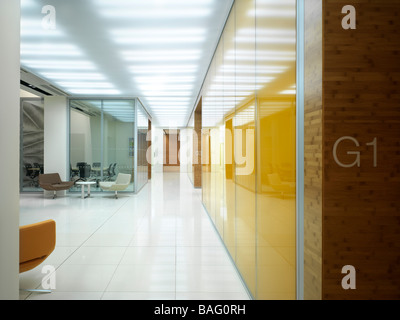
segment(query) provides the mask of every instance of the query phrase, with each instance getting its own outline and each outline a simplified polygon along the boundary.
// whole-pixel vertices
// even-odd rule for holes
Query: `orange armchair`
[[[41,264],[45,260],[48,258],[55,248],[56,240],[56,224],[54,220],[47,220],[44,221],[20,227],[19,234],[20,243],[19,244],[20,249],[19,256],[20,260],[19,265],[19,272],[22,273],[30,270]]]

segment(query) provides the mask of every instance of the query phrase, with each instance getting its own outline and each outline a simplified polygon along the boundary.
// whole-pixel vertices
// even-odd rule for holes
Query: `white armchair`
[[[129,185],[131,180],[131,174],[128,174],[118,173],[116,180],[117,181],[112,182],[108,181],[100,182],[99,185],[103,190],[110,191],[115,191],[115,198],[118,199],[118,197],[117,192],[125,190]]]

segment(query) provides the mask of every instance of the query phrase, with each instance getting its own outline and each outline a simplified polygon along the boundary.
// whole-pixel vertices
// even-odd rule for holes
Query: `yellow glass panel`
[[[257,19],[257,67],[257,83],[267,82],[265,86],[259,88],[257,92],[258,133],[257,142],[258,167],[257,186],[257,299],[296,299],[296,209],[295,205],[296,197],[295,181],[296,173],[296,105],[296,59],[296,1],[287,1],[283,4],[275,0],[257,1],[256,11]],[[275,12],[275,17],[264,17],[269,12]]]
[[[212,166],[212,174],[215,191],[214,195],[215,197],[215,225],[222,238],[224,232],[223,230],[224,216],[226,204],[224,200],[225,187],[224,186],[224,152],[222,152],[224,147],[224,116],[223,93],[223,82],[220,81],[223,79],[223,70],[221,70],[224,59],[224,45],[223,41],[220,41],[214,56],[215,65],[213,71],[212,83],[214,87],[215,96],[214,101],[214,126],[212,134],[212,155],[213,159]]]
[[[236,108],[234,120],[234,148],[235,170],[236,212],[236,264],[250,292],[255,296],[256,290],[256,201],[255,185],[256,181],[255,150],[255,59],[255,16],[250,14],[255,8],[255,0],[241,0],[236,3],[236,30],[235,35],[236,53],[233,57],[236,68],[235,80],[236,102]],[[229,88],[228,83],[224,88]]]
[[[295,231],[296,218],[295,204],[296,194],[295,185],[296,73],[296,11],[296,1],[260,0],[237,0],[232,9],[205,81],[202,93],[202,119],[203,123],[202,140],[202,186],[203,202],[250,292],[257,299],[294,299],[296,290]]]
[[[225,149],[224,158],[225,181],[224,189],[225,191],[224,200],[226,204],[223,223],[223,240],[232,258],[235,260],[236,256],[236,220],[235,216],[236,212],[235,203],[235,186],[234,181],[235,177],[234,173],[233,148],[233,117],[235,110],[235,94],[227,90],[223,90],[223,103],[225,118],[224,149]],[[234,5],[225,27],[222,40],[224,45],[224,56],[223,65],[221,66],[222,74],[222,81],[223,85],[228,84],[235,85],[235,66],[233,62],[226,57],[226,53],[229,52],[234,55],[235,53],[235,30],[236,6]]]

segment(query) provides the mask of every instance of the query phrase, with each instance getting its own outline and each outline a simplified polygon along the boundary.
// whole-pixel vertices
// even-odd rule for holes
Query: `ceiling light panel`
[[[120,91],[116,89],[94,89],[78,88],[74,89],[75,88],[66,90],[73,94],[80,95],[100,95],[98,96],[107,95],[111,95],[116,96],[121,94],[121,91]]]
[[[138,65],[130,66],[129,69],[130,72],[138,74],[155,74],[156,76],[168,74],[172,75],[179,74],[195,74],[198,70],[199,67],[195,64],[179,64],[175,65],[165,64],[166,65],[160,64],[162,65]]]
[[[156,61],[160,62],[181,61],[193,61],[201,59],[201,51],[199,50],[150,50],[146,51],[140,50],[134,51],[128,51],[122,52],[122,58],[127,61],[142,62],[152,62]]]
[[[233,0],[198,0],[194,1],[182,0],[99,0],[75,1],[53,0],[49,3],[55,7],[57,15],[57,26],[55,30],[48,30],[42,27],[42,20],[44,16],[41,12],[42,6],[49,4],[43,0],[21,0],[21,66],[35,74],[46,79],[50,83],[73,95],[86,96],[102,96],[139,97],[154,119],[159,119],[153,124],[162,126],[162,120],[181,126],[185,126],[198,95]]]
[[[36,19],[30,18],[22,18],[20,25],[20,31],[22,40],[26,39],[33,40],[37,40],[44,37],[52,39],[59,38],[65,36],[65,34],[59,26],[55,29],[49,29],[43,28],[42,24],[42,20],[37,18]],[[25,9],[22,3],[21,7]]]
[[[108,88],[106,89],[114,88],[114,85],[110,83],[104,82],[70,82],[61,81],[57,82],[57,84],[65,88],[91,88],[89,89],[96,88]]]
[[[25,60],[21,60],[21,64],[24,65],[29,66],[30,68],[43,70],[47,69],[60,70],[92,70],[97,69],[92,62],[79,60],[74,61],[68,60],[49,60],[43,59],[39,60],[29,60],[23,59]]]
[[[80,49],[74,45],[69,44],[49,43],[44,43],[46,44],[41,43],[37,44],[38,43],[22,43],[20,49],[21,47],[21,58],[23,59],[26,57],[39,57],[62,56],[70,56],[74,57],[83,55]]]
[[[42,72],[41,75],[49,79],[62,81],[69,80],[83,80],[92,81],[105,80],[105,76],[99,73],[85,73],[81,72],[77,73],[65,72]]]

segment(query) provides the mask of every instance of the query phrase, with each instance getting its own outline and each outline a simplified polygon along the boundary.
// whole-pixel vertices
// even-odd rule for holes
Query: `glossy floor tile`
[[[201,190],[194,188],[186,174],[167,172],[169,173],[155,173],[147,185],[137,194],[121,193],[116,200],[107,193],[92,193],[90,198],[82,199],[79,192],[69,193],[64,197],[53,199],[40,193],[20,194],[20,226],[52,218],[56,221],[57,241],[55,250],[43,264],[30,271],[20,274],[20,289],[41,289],[53,285],[52,293],[34,293],[20,290],[20,299],[35,300],[165,300],[248,300],[249,296],[227,252],[213,226],[201,202]]]

